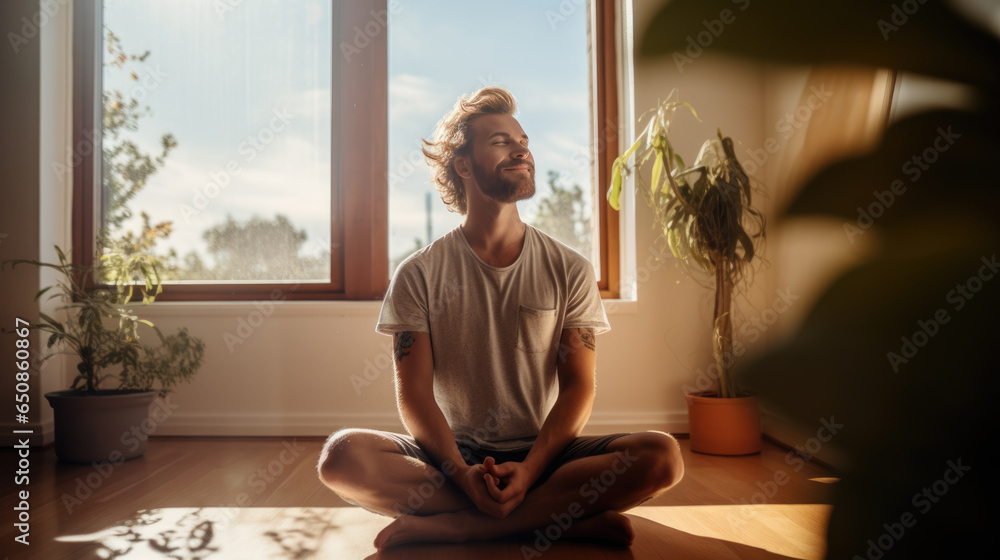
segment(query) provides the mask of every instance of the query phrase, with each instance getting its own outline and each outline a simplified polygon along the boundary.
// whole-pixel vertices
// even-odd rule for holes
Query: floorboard
[[[767,442],[762,454],[740,457],[720,457],[691,453],[687,440],[680,440],[686,463],[686,478],[668,493],[628,512],[637,534],[630,548],[615,548],[557,539],[550,547],[538,537],[476,544],[411,546],[376,554],[371,541],[388,520],[342,501],[318,482],[315,469],[322,438],[151,438],[145,457],[103,468],[58,463],[51,447],[31,450],[29,547],[14,542],[15,529],[9,520],[2,523],[3,554],[10,559],[81,559],[86,558],[175,559],[431,559],[524,560],[529,558],[560,559],[818,559],[823,557],[825,526],[830,513],[831,472],[819,465],[790,460],[785,450]],[[12,519],[15,502],[13,476],[2,477],[5,515]],[[13,450],[0,451],[6,472],[16,470]]]

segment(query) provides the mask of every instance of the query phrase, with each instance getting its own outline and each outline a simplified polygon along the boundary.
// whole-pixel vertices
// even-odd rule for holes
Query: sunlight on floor
[[[234,508],[166,508],[141,511],[120,524],[92,534],[58,537],[59,542],[88,542],[100,545],[96,555],[102,558],[165,558],[170,557],[196,559],[219,558],[306,558],[315,554],[334,551],[346,558],[363,558],[374,552],[372,541],[387,519],[358,508]]]
[[[834,484],[840,481],[840,478],[834,477],[815,477],[808,480],[815,482],[825,484]]]
[[[199,560],[213,558],[374,558],[373,539],[389,520],[359,508],[163,508],[138,512],[131,518],[97,533],[58,537],[57,542],[98,545],[97,556],[103,558],[183,558]],[[637,534],[632,549],[611,549],[604,551],[603,558],[660,558],[663,551],[671,551],[672,558],[741,558],[751,554],[757,557],[816,559],[823,557],[825,526],[831,506],[807,504],[767,504],[759,505],[637,507],[628,512]],[[580,544],[558,542],[545,554],[545,558],[580,557]],[[436,545],[412,549],[407,558],[435,558]],[[482,545],[445,545],[454,553],[457,546],[475,548],[478,558],[492,557]],[[505,546],[495,546],[495,552],[506,558],[522,544],[511,542]],[[396,557],[394,551],[376,557]]]
[[[828,504],[746,504],[742,505],[724,505],[645,507],[634,508],[629,513],[688,534],[715,540],[734,552],[749,547],[765,550],[781,556],[803,559],[823,559],[825,549],[825,529],[831,510]],[[678,546],[685,542],[693,542],[703,547],[711,544],[690,539],[670,539],[670,545],[677,554],[676,558],[687,558]],[[666,531],[654,529],[650,531],[652,538],[660,538]],[[637,534],[644,528],[633,521]],[[720,546],[720,558],[725,557]],[[745,557],[737,552],[736,557]]]

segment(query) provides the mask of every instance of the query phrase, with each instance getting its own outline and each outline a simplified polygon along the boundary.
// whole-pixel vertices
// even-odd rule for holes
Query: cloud
[[[398,74],[391,77],[389,83],[390,111],[389,116],[392,121],[414,115],[436,115],[435,122],[444,111],[441,107],[447,107],[448,101],[441,93],[433,91],[435,83],[430,78],[408,74]]]
[[[312,119],[331,120],[331,88],[313,88],[304,90],[297,90],[293,93],[282,98],[281,105],[294,115],[296,119]]]

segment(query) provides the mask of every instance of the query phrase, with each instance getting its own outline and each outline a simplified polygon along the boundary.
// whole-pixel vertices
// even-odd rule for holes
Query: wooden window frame
[[[606,200],[611,178],[610,173],[614,161],[618,154],[620,124],[618,90],[618,25],[616,0],[592,0],[594,4],[593,47],[594,95],[595,99],[592,138],[594,142],[592,153],[598,183],[597,198],[594,202],[597,208],[600,263],[600,279],[597,283],[603,298],[620,298],[620,231],[619,212],[612,210]]]
[[[354,52],[349,62],[334,47],[332,76],[331,207],[331,281],[327,283],[232,283],[172,284],[158,297],[158,301],[242,301],[276,299],[299,300],[381,300],[388,286],[388,100],[387,29],[383,28],[360,53]],[[101,219],[98,200],[102,184],[102,65],[98,56],[103,50],[103,13],[101,0],[77,0],[74,4],[73,146],[80,157],[73,167],[73,262],[87,266],[93,265],[95,226]],[[619,296],[619,216],[605,202],[611,166],[618,148],[618,101],[616,0],[593,0],[592,47],[593,97],[592,151],[598,184],[596,201],[601,279],[598,283],[603,298]],[[334,44],[373,21],[372,13],[386,13],[386,0],[370,0],[366,2],[333,2]]]

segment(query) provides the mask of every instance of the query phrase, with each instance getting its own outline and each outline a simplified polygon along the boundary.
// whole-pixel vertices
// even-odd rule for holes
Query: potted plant
[[[732,140],[721,133],[704,143],[693,165],[687,166],[671,144],[668,134],[672,118],[677,109],[685,107],[697,118],[690,104],[674,100],[674,91],[656,107],[647,125],[629,149],[614,161],[608,199],[612,208],[619,210],[624,177],[653,158],[651,183],[646,184],[640,173],[637,189],[653,211],[655,222],[671,252],[696,280],[695,269],[705,272],[715,280],[706,287],[714,289],[713,354],[718,374],[717,391],[687,393],[692,451],[728,455],[756,453],[761,450],[761,429],[756,396],[739,388],[733,376],[732,300],[746,279],[748,269],[765,234],[765,216],[752,206],[752,187],[748,176],[736,158]],[[635,153],[634,164],[628,163]]]
[[[36,301],[55,287],[49,298],[62,298],[66,317],[63,321],[40,312],[40,322],[30,327],[48,333],[47,348],[61,347],[78,358],[77,375],[69,390],[52,392],[45,395],[55,411],[55,446],[58,459],[68,462],[118,462],[143,455],[146,448],[149,406],[159,393],[162,397],[180,382],[190,380],[201,365],[205,344],[182,328],[175,334],[166,337],[149,321],[138,317],[130,304],[138,280],[143,304],[151,303],[163,289],[152,258],[143,252],[131,253],[108,251],[101,257],[101,272],[108,285],[85,289],[88,277],[93,278],[94,268],[72,264],[60,248],[56,247],[59,262],[55,264],[23,259],[4,261],[14,267],[22,263],[54,269],[62,275],[57,284],[42,289],[35,296]],[[139,324],[151,327],[160,339],[160,346],[149,346],[140,341]],[[118,378],[118,388],[105,389],[100,386],[110,378]],[[121,368],[117,373],[108,373],[109,368]]]

